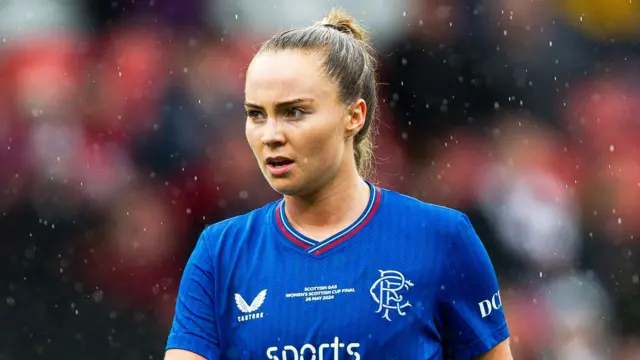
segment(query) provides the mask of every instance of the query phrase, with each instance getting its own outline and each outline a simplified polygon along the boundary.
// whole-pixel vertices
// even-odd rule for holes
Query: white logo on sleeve
[[[489,316],[494,310],[499,310],[502,306],[501,298],[500,295],[500,291],[494,293],[490,299],[484,300],[478,303],[480,311],[482,318]]]
[[[267,289],[264,289],[254,298],[250,305],[248,304],[240,294],[236,293],[235,296],[235,301],[238,308],[241,312],[247,314],[245,315],[238,316],[238,321],[242,322],[259,318],[261,318],[265,315],[262,312],[258,313],[255,312],[262,306],[265,301],[267,293]]]

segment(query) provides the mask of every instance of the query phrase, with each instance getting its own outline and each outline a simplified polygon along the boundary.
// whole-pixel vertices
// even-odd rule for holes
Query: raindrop
[[[610,145],[609,147],[609,151],[612,152],[614,152],[615,148],[615,147],[614,145]]]
[[[104,294],[102,290],[97,290],[93,292],[91,296],[93,300],[97,303],[101,302],[103,300]]]

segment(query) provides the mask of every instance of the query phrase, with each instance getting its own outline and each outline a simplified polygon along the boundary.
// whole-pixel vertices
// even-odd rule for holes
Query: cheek
[[[261,136],[255,128],[249,124],[247,124],[245,130],[245,136],[248,143],[254,153],[258,153],[257,152],[262,144],[261,140]]]
[[[324,164],[328,165],[337,161],[342,149],[342,143],[341,138],[334,127],[324,127],[315,130],[310,135],[306,137],[302,143],[304,153],[308,158],[309,160],[314,159]]]

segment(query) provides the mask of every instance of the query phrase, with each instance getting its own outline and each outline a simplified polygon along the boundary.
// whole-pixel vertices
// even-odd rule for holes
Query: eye
[[[246,110],[246,116],[252,120],[255,121],[260,121],[263,117],[263,116],[262,112],[255,110]]]
[[[305,114],[305,112],[303,109],[296,107],[295,107],[287,110],[286,115],[287,118],[297,119],[298,118]]]

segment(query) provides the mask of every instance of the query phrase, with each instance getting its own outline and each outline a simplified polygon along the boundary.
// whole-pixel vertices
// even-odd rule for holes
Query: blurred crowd
[[[311,24],[336,4],[346,9],[370,28],[379,54],[382,106],[376,142],[377,182],[381,186],[466,212],[485,244],[499,275],[516,358],[565,360],[640,359],[640,144],[640,45],[640,2],[623,0],[459,0],[338,1],[158,0],[146,1],[0,0],[0,320],[0,359],[161,359],[182,269],[202,228],[211,223],[255,208],[278,198],[263,179],[244,137],[243,83],[245,69],[257,47],[275,31]]]

